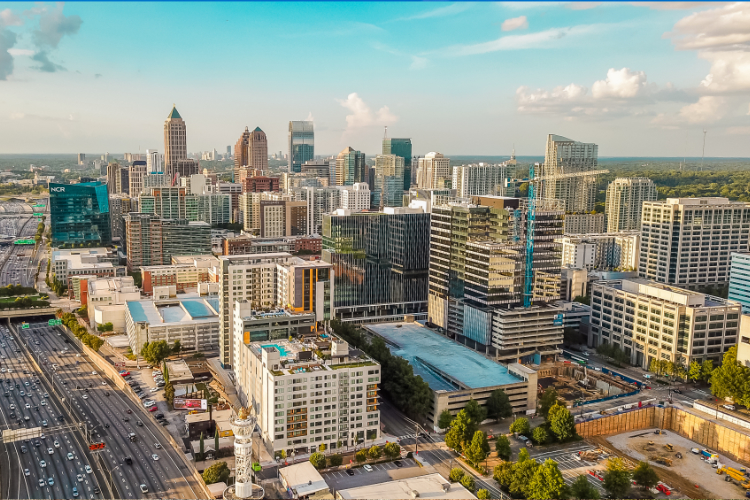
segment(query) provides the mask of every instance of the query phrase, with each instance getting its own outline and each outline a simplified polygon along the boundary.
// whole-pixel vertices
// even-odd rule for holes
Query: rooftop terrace
[[[522,382],[520,378],[510,373],[507,368],[484,357],[480,354],[424,327],[417,323],[386,323],[368,325],[364,327],[384,339],[392,354],[402,357],[412,365],[415,375],[420,375],[429,385],[432,390],[452,391],[512,384]]]

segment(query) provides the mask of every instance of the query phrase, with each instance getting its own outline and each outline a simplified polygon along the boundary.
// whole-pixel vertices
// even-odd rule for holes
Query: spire
[[[510,159],[512,160],[515,160],[515,148],[513,143],[512,154]]]
[[[384,126],[384,139],[387,139],[388,138],[387,133],[387,126],[388,125]]]
[[[246,126],[245,131],[245,133],[249,133],[249,128],[250,127]]]
[[[173,103],[173,108],[169,115],[168,114],[168,119],[181,119],[181,117],[177,110],[176,109],[175,105]]]

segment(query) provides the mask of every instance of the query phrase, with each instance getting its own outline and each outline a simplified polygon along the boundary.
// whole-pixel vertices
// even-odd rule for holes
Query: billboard
[[[189,410],[207,410],[207,399],[196,399],[174,398],[173,403],[173,408],[176,410],[182,409]]]

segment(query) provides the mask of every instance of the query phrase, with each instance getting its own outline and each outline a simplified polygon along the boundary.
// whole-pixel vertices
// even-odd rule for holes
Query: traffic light
[[[89,449],[92,451],[100,450],[105,448],[105,443],[103,442],[99,443],[94,443],[89,446]]]

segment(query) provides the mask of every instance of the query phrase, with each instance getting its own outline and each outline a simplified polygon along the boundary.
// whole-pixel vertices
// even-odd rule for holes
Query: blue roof
[[[194,300],[182,300],[182,304],[192,318],[196,319],[210,317],[217,315],[207,307],[204,303],[202,299],[196,299]]]
[[[387,324],[371,324],[366,327],[383,338],[388,346],[391,353],[407,360],[413,368],[414,374],[422,377],[433,390],[453,391],[519,383],[522,379],[508,372],[507,367],[486,358],[480,354],[449,339],[415,323],[391,323]]]
[[[131,316],[135,322],[145,322],[149,320],[146,314],[142,304],[139,302],[132,301],[127,303],[127,305]]]

